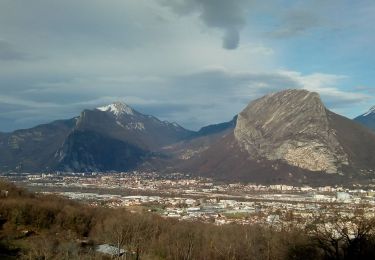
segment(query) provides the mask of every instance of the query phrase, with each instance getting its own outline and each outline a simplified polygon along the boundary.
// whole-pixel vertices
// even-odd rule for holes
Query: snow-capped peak
[[[129,115],[134,115],[134,110],[130,107],[124,103],[119,102],[115,102],[115,103],[105,106],[96,108],[99,110],[107,112],[111,112],[115,115],[117,116],[126,114]]]
[[[367,116],[371,114],[375,114],[375,106],[371,107],[364,115],[363,113],[363,116]]]

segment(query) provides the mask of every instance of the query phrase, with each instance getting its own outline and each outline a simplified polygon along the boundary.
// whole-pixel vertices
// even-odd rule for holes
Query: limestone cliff
[[[234,132],[235,139],[242,148],[246,150],[251,158],[264,158],[270,160],[281,160],[286,162],[291,165],[312,171],[323,171],[329,173],[340,173],[343,165],[349,165],[348,157],[337,138],[335,130],[330,125],[326,109],[321,100],[318,94],[304,90],[286,90],[281,92],[270,94],[252,102],[238,115],[237,123]]]

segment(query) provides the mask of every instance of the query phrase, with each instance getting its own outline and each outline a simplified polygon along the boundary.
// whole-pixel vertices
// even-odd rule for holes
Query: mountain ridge
[[[353,119],[355,121],[361,124],[375,132],[375,106],[373,106],[365,113]]]
[[[84,109],[78,117],[66,120],[60,120],[30,128],[0,135],[0,171],[124,171],[138,169],[168,170],[185,172],[195,175],[211,177],[220,180],[273,183],[279,182],[304,184],[313,183],[342,183],[355,180],[373,178],[375,174],[375,133],[356,122],[329,111],[322,102],[318,94],[304,90],[293,90],[289,89],[264,96],[251,102],[237,115],[230,121],[203,127],[198,131],[187,130],[175,123],[160,120],[153,116],[140,113],[124,103],[118,102],[93,109]]]
[[[17,171],[21,172],[50,171],[97,171],[126,170],[133,169],[151,155],[153,150],[191,136],[193,132],[185,129],[178,125],[160,120],[155,117],[142,114],[123,103],[116,102],[100,109],[84,109],[80,115],[71,119],[54,121],[48,124],[43,124],[27,129],[22,129],[0,135],[0,171]]]

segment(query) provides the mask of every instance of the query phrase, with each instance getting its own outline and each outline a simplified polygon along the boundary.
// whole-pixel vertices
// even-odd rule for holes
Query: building
[[[337,201],[344,202],[350,201],[351,197],[351,195],[349,193],[345,192],[338,192],[337,191],[336,196]]]
[[[98,245],[96,248],[96,252],[112,257],[114,257],[123,256],[126,252],[126,250],[120,248],[107,244],[101,244],[103,245]]]

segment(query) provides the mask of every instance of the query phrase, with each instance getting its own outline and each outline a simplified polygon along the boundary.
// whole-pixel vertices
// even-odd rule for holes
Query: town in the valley
[[[162,175],[155,172],[134,172],[105,174],[101,173],[70,173],[50,174],[46,173],[34,174],[8,174],[4,177],[30,190],[41,193],[59,195],[88,204],[94,207],[98,206],[111,207],[123,207],[132,212],[153,212],[167,218],[174,218],[189,221],[201,221],[221,225],[230,223],[271,225],[277,228],[284,228],[291,226],[304,228],[310,223],[320,217],[340,216],[346,218],[354,218],[356,214],[366,218],[375,217],[375,186],[356,186],[351,188],[339,186],[312,187],[308,186],[272,185],[243,184],[239,183],[218,183],[209,178],[193,177],[188,175],[177,173]]]

